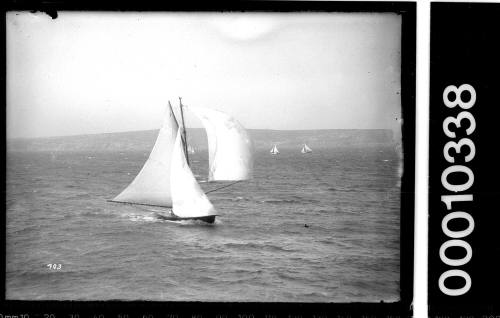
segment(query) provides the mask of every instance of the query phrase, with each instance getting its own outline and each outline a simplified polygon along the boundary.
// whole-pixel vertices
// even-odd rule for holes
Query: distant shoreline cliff
[[[388,146],[396,144],[392,130],[388,129],[332,129],[310,130],[280,130],[248,129],[256,150],[270,149],[274,143],[281,149],[292,148],[298,149],[306,142],[311,148]],[[7,139],[7,151],[139,151],[150,151],[156,139],[158,130],[139,131],[69,136],[23,139]],[[200,128],[187,129],[188,141],[195,149],[207,149],[207,141],[204,129]]]

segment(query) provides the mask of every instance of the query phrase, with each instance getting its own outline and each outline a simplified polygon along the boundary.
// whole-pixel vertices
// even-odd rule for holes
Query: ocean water
[[[131,182],[149,154],[142,152],[19,152],[7,154],[6,299],[41,300],[110,300],[202,301],[329,302],[399,301],[400,255],[400,184],[398,155],[392,146],[363,148],[349,147],[314,150],[313,154],[301,155],[298,149],[280,149],[281,155],[271,156],[267,150],[256,151],[254,179],[207,194],[220,215],[212,225],[197,221],[174,222],[161,220],[156,215],[160,208],[134,206],[107,202]],[[203,182],[207,174],[207,152],[191,155],[192,169],[206,192],[221,185]],[[61,269],[51,269],[47,264],[60,264]]]

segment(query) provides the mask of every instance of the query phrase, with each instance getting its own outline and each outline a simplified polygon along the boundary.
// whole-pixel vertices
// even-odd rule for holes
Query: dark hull
[[[177,221],[194,220],[198,220],[211,224],[215,222],[215,215],[210,216],[198,217],[186,218],[182,218],[175,216],[168,216],[160,214],[156,214],[159,219],[171,221]]]
[[[135,205],[150,206],[154,207],[169,208],[169,215],[162,214],[158,213],[156,215],[157,218],[164,220],[173,221],[194,220],[198,220],[211,224],[215,222],[215,219],[216,215],[206,216],[202,217],[182,218],[175,216],[171,211],[169,207],[157,205],[133,203],[124,202],[111,200],[106,200],[109,202],[121,203]]]

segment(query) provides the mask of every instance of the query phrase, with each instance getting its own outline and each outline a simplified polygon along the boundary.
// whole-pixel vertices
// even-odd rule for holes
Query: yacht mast
[[[184,141],[183,145],[187,163],[188,163],[189,167],[190,165],[188,152],[187,145],[187,137],[186,133],[184,117],[183,112],[182,97],[179,97],[180,109],[182,124],[183,131],[182,132]]]

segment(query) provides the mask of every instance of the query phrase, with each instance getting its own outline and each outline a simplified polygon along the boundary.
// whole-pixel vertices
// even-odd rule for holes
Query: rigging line
[[[181,115],[182,125],[184,137],[184,149],[187,163],[190,167],[188,151],[187,146],[187,137],[186,133],[185,122],[183,112],[182,97],[179,97],[179,104]]]
[[[207,194],[213,192],[214,192],[221,189],[226,188],[235,184],[242,181],[243,180],[240,180],[236,181],[227,185],[221,187],[205,192],[205,194]]]

